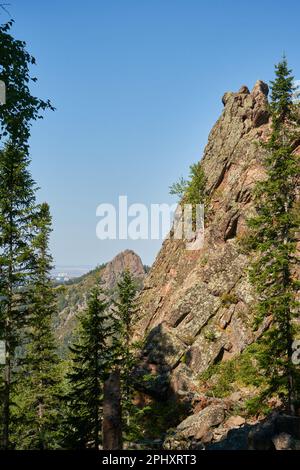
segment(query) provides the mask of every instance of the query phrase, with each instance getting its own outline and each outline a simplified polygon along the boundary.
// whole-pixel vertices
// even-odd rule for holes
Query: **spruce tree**
[[[103,392],[104,381],[108,378],[111,361],[111,351],[109,346],[112,330],[107,311],[108,305],[100,288],[96,287],[90,292],[87,308],[79,317],[80,322],[77,341],[70,348],[71,354],[70,358],[71,364],[67,379],[69,389],[65,397],[67,412],[65,445],[70,448],[89,448],[98,449],[101,441]]]
[[[38,211],[33,219],[33,225],[34,237],[31,244],[30,286],[28,290],[29,306],[26,333],[27,344],[25,350],[24,359],[19,371],[20,380],[16,387],[14,413],[14,440],[18,449],[51,449],[58,445],[58,438],[56,429],[58,426],[59,410],[58,396],[60,380],[59,361],[56,351],[56,346],[52,330],[53,317],[56,310],[56,298],[51,278],[52,258],[49,252],[49,237],[51,230],[51,217],[48,204],[44,203],[38,207]]]
[[[295,278],[294,268],[297,261],[296,254],[296,233],[299,228],[299,218],[295,209],[297,180],[299,176],[299,158],[294,152],[294,144],[299,136],[297,112],[292,100],[294,90],[293,79],[285,58],[276,66],[276,79],[271,83],[272,89],[270,108],[272,120],[271,133],[267,142],[262,144],[266,152],[264,163],[266,174],[265,179],[257,184],[254,192],[257,214],[249,222],[251,229],[250,241],[256,255],[252,266],[250,278],[256,288],[258,299],[256,321],[257,327],[267,317],[272,318],[271,326],[265,333],[262,340],[262,351],[260,355],[260,366],[264,370],[268,381],[268,385],[259,398],[266,401],[271,395],[280,395],[286,403],[289,412],[294,413],[295,395],[295,369],[292,362],[293,318],[299,310],[296,300],[299,284]]]
[[[282,60],[275,67],[275,73],[276,77],[274,81],[271,81],[271,97],[270,108],[272,116],[273,136],[276,130],[282,130],[282,137],[287,130],[282,127],[287,124],[291,121],[294,114],[293,103],[293,98],[296,88],[294,85],[294,77],[292,76],[292,72],[288,67],[287,61],[284,56]]]
[[[112,348],[114,356],[114,365],[120,369],[121,383],[121,397],[122,415],[124,440],[129,442],[136,439],[139,433],[136,420],[137,408],[134,404],[134,385],[132,377],[137,358],[137,349],[136,344],[132,342],[134,320],[137,309],[136,301],[137,287],[133,277],[128,269],[125,269],[117,286],[118,296],[118,300],[114,302],[115,307],[114,310],[114,339]]]

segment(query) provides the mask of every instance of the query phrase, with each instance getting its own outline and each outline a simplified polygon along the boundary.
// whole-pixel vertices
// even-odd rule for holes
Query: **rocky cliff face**
[[[102,288],[107,292],[110,297],[114,297],[116,285],[122,273],[125,269],[129,269],[133,276],[137,281],[141,288],[145,274],[144,267],[140,258],[136,253],[131,250],[125,250],[117,255],[116,257],[105,265],[99,267],[89,273],[74,281],[71,285],[67,285],[59,288],[60,292],[58,296],[58,315],[55,322],[55,331],[62,353],[65,350],[72,337],[77,321],[77,314],[86,307],[87,296],[91,288],[100,283]]]
[[[148,276],[140,297],[141,309],[137,332],[146,331],[147,340],[143,358],[144,368],[160,376],[159,384],[165,384],[167,380],[176,394],[195,389],[197,376],[214,363],[234,357],[255,339],[251,326],[254,295],[247,278],[248,255],[241,250],[240,243],[246,231],[246,220],[252,210],[251,192],[255,183],[264,176],[262,165],[262,148],[257,144],[260,140],[265,139],[269,131],[268,86],[259,80],[250,93],[245,85],[236,93],[225,93],[223,99],[224,111],[210,133],[202,162],[207,180],[206,190],[208,198],[205,219],[205,240],[203,249],[195,251],[186,250],[184,241],[166,239]]]
[[[243,238],[247,229],[246,221],[254,210],[252,194],[255,183],[264,178],[263,159],[263,147],[258,144],[267,138],[270,132],[270,119],[268,111],[268,85],[258,80],[251,93],[245,85],[236,93],[226,93],[223,97],[224,110],[210,133],[202,161],[202,165],[207,180],[206,187],[205,239],[203,248],[193,251],[187,250],[185,241],[166,239],[146,280],[140,298],[140,316],[136,331],[138,336],[145,335],[145,345],[138,374],[150,373],[153,379],[140,389],[158,400],[175,398],[190,404],[189,416],[178,425],[176,432],[165,440],[164,448],[201,448],[205,445],[223,448],[249,448],[252,433],[263,434],[259,424],[246,415],[240,417],[236,410],[244,410],[245,400],[255,392],[235,382],[228,395],[207,394],[207,382],[199,383],[199,376],[212,365],[239,357],[246,347],[255,341],[269,325],[271,319],[267,318],[258,331],[254,333],[252,326],[255,295],[248,279],[249,254],[243,248]],[[268,422],[262,426],[272,427],[275,439],[268,438],[267,448],[280,448],[285,430]],[[294,142],[295,153],[300,154],[300,142]],[[300,445],[298,441],[287,446]],[[294,439],[299,439],[298,434],[294,432]]]

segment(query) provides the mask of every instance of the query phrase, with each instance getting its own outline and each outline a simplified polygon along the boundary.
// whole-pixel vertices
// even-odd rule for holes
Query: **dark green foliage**
[[[139,349],[136,344],[132,343],[133,329],[134,321],[137,308],[136,304],[137,286],[129,270],[125,270],[122,275],[121,279],[118,283],[118,300],[114,303],[115,307],[114,312],[114,321],[115,335],[112,347],[116,366],[120,368],[121,374],[121,385],[122,405],[123,421],[124,441],[132,442],[139,438],[139,427],[137,423],[137,416],[140,412],[133,402],[134,396],[134,385],[132,377],[132,373],[137,359],[137,350]]]
[[[247,414],[250,416],[264,415],[265,416],[271,413],[272,412],[272,408],[267,404],[267,399],[268,397],[269,396],[262,392],[259,394],[254,396],[246,401],[245,405],[246,405]]]
[[[1,272],[0,283],[1,310],[0,327],[0,337],[4,340],[6,349],[6,363],[4,367],[4,378],[2,418],[3,447],[8,448],[9,444],[11,400],[11,390],[13,385],[16,361],[15,356],[16,349],[20,344],[22,333],[28,314],[28,306],[29,300],[26,292],[29,284],[29,274],[31,258],[30,244],[33,237],[31,226],[35,209],[35,190],[34,183],[28,170],[29,160],[25,153],[17,149],[11,144],[7,144],[4,149],[0,151],[0,267]]]
[[[264,351],[264,347],[259,343],[254,343],[245,350],[236,358],[210,366],[199,378],[201,385],[206,387],[206,395],[223,398],[229,395],[240,387],[250,386],[259,387],[263,386],[265,383],[265,376],[263,370],[258,367],[259,360]]]
[[[292,107],[293,99],[293,95],[297,88],[294,85],[294,77],[292,76],[292,72],[288,67],[287,61],[285,57],[283,57],[282,61],[275,65],[275,73],[276,77],[274,81],[271,81],[271,100],[270,107],[272,115],[273,123],[273,130],[279,128],[287,119],[291,118],[293,106]]]
[[[296,233],[299,228],[299,216],[295,210],[297,179],[299,175],[299,157],[293,153],[293,143],[299,132],[299,128],[295,119],[296,113],[292,103],[293,87],[293,79],[285,59],[276,66],[276,78],[272,85],[272,91],[270,108],[272,115],[272,131],[268,142],[262,145],[266,151],[265,165],[266,177],[264,181],[257,183],[254,193],[257,215],[249,221],[250,232],[249,243],[256,254],[250,273],[250,278],[257,291],[258,299],[256,311],[256,327],[262,323],[266,317],[272,318],[271,326],[264,335],[263,340],[265,353],[260,356],[260,367],[264,369],[269,384],[263,394],[263,401],[274,394],[279,394],[286,403],[290,411],[294,411],[295,389],[294,383],[295,377],[295,369],[291,360],[294,331],[292,320],[299,310],[296,296],[300,285],[295,279],[293,272],[296,261]]]
[[[228,361],[214,366],[209,367],[199,378],[201,383],[206,382],[209,384],[208,389],[205,393],[209,396],[214,396],[220,398],[226,397],[232,392],[234,388],[235,376],[235,363],[232,361]],[[208,381],[213,377],[215,381],[210,385]]]
[[[29,89],[30,76],[29,67],[36,62],[26,51],[24,42],[15,39],[9,34],[13,23],[11,21],[4,25],[0,26],[0,78],[6,84],[6,104],[0,107],[0,139],[4,146],[0,151],[0,299],[0,335],[5,342],[6,348],[6,362],[4,368],[4,380],[2,400],[2,447],[9,448],[10,440],[11,393],[15,381],[16,371],[16,349],[21,346],[22,331],[28,315],[28,301],[27,290],[30,279],[31,242],[33,237],[32,228],[32,221],[35,211],[35,186],[28,169],[29,164],[28,151],[28,144],[31,122],[40,117],[41,111],[51,107],[49,101],[43,101],[33,96]]]
[[[18,372],[19,377],[14,396],[13,418],[14,422],[13,440],[17,449],[50,449],[58,446],[58,438],[57,434],[59,402],[58,397],[60,378],[59,363],[52,331],[52,318],[55,312],[55,295],[50,276],[52,265],[52,259],[48,250],[49,236],[51,229],[51,218],[48,205],[44,203],[39,207],[32,224],[35,235],[31,245],[32,255],[30,270],[31,284],[28,291],[29,305],[26,332],[26,339],[25,356]]]
[[[143,440],[148,448],[153,448],[153,440],[160,439],[158,440],[163,440],[169,430],[175,427],[188,416],[191,411],[189,406],[185,403],[179,402],[175,397],[164,401],[164,400],[159,401],[151,400],[149,404],[144,409],[143,413],[140,417],[140,426],[143,430]]]
[[[29,69],[31,65],[35,64],[35,59],[25,50],[26,44],[24,41],[16,40],[11,36],[10,31],[13,24],[13,19],[7,23],[0,26],[0,80],[4,81],[6,88],[6,104],[0,107],[0,139],[7,138],[13,143],[15,147],[28,152],[28,140],[30,136],[30,123],[34,120],[41,118],[41,112],[48,108],[53,109],[49,101],[44,101],[32,95],[29,88],[30,81],[34,82],[38,79],[31,77]]]
[[[80,277],[58,286],[55,282],[57,297],[57,314],[54,320],[54,327],[56,336],[59,338],[58,346],[59,350],[59,355],[63,357],[67,357],[69,350],[68,345],[72,343],[74,339],[74,332],[76,331],[77,319],[78,318],[77,313],[79,313],[86,304],[86,300],[92,288],[98,285],[101,281],[101,277],[105,264],[103,264],[98,266],[94,269]]]
[[[70,370],[67,375],[68,391],[65,397],[67,412],[65,431],[66,436],[65,445],[70,448],[99,448],[101,435],[102,408],[103,396],[103,384],[108,376],[111,365],[111,352],[108,341],[112,334],[112,330],[107,313],[107,305],[102,292],[99,288],[94,288],[91,292],[87,309],[81,314],[78,335],[78,339],[70,349],[71,353],[71,363]]]
[[[18,344],[18,336],[17,331],[25,318],[22,307],[25,301],[24,296],[24,286],[28,284],[28,275],[31,259],[30,244],[33,238],[31,227],[35,210],[35,185],[28,170],[29,160],[25,153],[16,149],[12,144],[7,144],[5,148],[0,151],[0,233],[1,291],[3,296],[2,305],[2,329],[7,325],[7,316],[9,312],[11,322],[10,329],[11,335],[10,342],[12,349]]]

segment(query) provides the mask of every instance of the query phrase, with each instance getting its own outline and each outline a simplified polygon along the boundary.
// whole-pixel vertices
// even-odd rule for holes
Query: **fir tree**
[[[78,340],[70,347],[71,355],[71,369],[67,376],[69,390],[65,397],[67,408],[66,434],[65,445],[72,448],[90,448],[99,449],[101,437],[103,391],[103,385],[108,376],[111,363],[111,354],[109,342],[112,332],[107,311],[108,304],[104,299],[104,293],[97,287],[91,291],[87,308],[79,318],[80,322],[78,336]]]
[[[255,196],[257,215],[250,220],[251,234],[250,240],[252,247],[257,253],[251,271],[251,280],[257,290],[258,298],[256,325],[261,324],[266,317],[272,318],[272,324],[263,337],[260,358],[260,365],[265,372],[268,381],[268,385],[260,398],[266,400],[274,394],[282,396],[290,412],[294,413],[295,391],[295,370],[291,360],[293,335],[293,318],[298,310],[296,297],[299,286],[294,275],[294,266],[297,261],[296,254],[296,232],[299,228],[299,219],[295,210],[297,178],[299,174],[299,157],[295,154],[293,145],[297,131],[297,122],[296,111],[292,102],[292,98],[294,90],[293,79],[285,58],[276,67],[276,78],[272,84],[272,90],[270,107],[272,120],[271,134],[267,142],[263,146],[267,152],[264,163],[266,172],[266,179],[256,185]]]
[[[48,204],[44,203],[39,206],[38,211],[33,220],[34,237],[31,245],[32,257],[30,268],[31,285],[28,292],[29,302],[29,313],[27,321],[27,343],[24,360],[19,372],[21,378],[16,391],[14,413],[15,428],[14,439],[18,449],[47,449],[57,447],[57,439],[56,430],[58,423],[58,395],[60,380],[59,361],[56,351],[56,346],[52,330],[53,317],[56,310],[56,298],[51,278],[52,260],[48,247],[51,228],[51,218]]]

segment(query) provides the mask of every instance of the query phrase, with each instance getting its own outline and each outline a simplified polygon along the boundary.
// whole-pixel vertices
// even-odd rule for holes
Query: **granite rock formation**
[[[248,433],[256,424],[233,412],[242,395],[237,391],[228,400],[210,399],[199,392],[199,375],[215,364],[234,358],[259,337],[270,322],[268,318],[258,331],[254,332],[252,326],[255,294],[248,278],[249,254],[242,246],[247,229],[247,219],[254,211],[252,191],[256,182],[264,178],[263,158],[264,148],[258,143],[266,140],[270,132],[270,118],[268,108],[268,87],[263,81],[258,81],[251,92],[243,85],[237,93],[225,93],[222,99],[224,110],[210,133],[201,164],[206,176],[206,197],[204,246],[199,250],[187,250],[185,240],[166,239],[146,279],[139,299],[141,307],[136,332],[146,340],[138,374],[149,373],[154,377],[144,388],[144,392],[159,400],[174,396],[191,404],[191,413],[164,442],[164,448],[208,448],[229,436],[223,448],[248,448]],[[278,439],[278,447],[286,445],[286,435]]]
[[[251,325],[254,294],[248,280],[247,271],[250,256],[241,249],[240,242],[245,234],[247,218],[253,210],[251,191],[257,180],[264,178],[262,163],[262,149],[257,143],[267,137],[269,131],[268,86],[259,80],[251,92],[244,86],[236,93],[226,93],[223,97],[224,110],[210,133],[202,161],[203,168],[207,179],[206,190],[208,200],[205,217],[205,239],[203,248],[195,251],[186,250],[185,240],[166,239],[145,282],[140,298],[141,309],[137,332],[146,332],[147,339],[143,357],[143,367],[167,378],[175,394],[193,390],[198,375],[214,363],[231,358],[240,353],[255,340]]]

